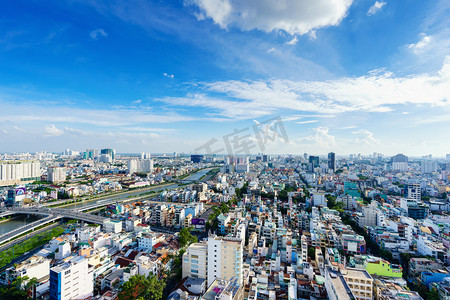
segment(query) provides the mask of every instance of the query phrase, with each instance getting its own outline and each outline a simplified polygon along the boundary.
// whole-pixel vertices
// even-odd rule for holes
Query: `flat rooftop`
[[[373,279],[367,271],[363,269],[359,269],[347,268],[347,275],[345,275],[343,276],[348,276],[354,278],[358,278]]]

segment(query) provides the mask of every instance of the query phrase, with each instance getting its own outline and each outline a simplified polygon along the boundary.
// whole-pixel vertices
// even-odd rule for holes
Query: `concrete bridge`
[[[77,219],[86,222],[99,224],[101,225],[106,218],[101,216],[93,215],[87,213],[83,213],[77,210],[65,209],[52,208],[40,207],[38,208],[34,207],[28,208],[20,207],[15,208],[3,209],[0,216],[16,214],[27,214],[46,216],[39,220],[23,226],[19,227],[0,236],[0,244],[8,241],[18,236],[22,235],[39,227],[44,225],[64,218],[69,219]]]

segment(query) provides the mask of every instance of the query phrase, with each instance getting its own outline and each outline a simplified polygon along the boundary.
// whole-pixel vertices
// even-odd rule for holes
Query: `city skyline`
[[[165,4],[154,1],[111,1],[106,4],[96,0],[46,3],[18,1],[6,4],[0,14],[2,30],[0,37],[0,137],[4,142],[1,152],[59,152],[67,148],[83,151],[87,148],[112,147],[123,153],[153,152],[178,152],[191,153],[212,139],[221,140],[236,129],[252,128],[254,124],[280,117],[289,140],[267,143],[264,150],[252,149],[253,153],[263,152],[276,154],[293,153],[326,154],[333,151],[339,155],[379,152],[389,156],[401,153],[411,156],[431,155],[441,157],[450,151],[450,143],[445,134],[450,122],[450,19],[450,4],[445,1],[414,3],[387,1],[286,1],[284,7],[269,1],[214,1],[188,0]]]

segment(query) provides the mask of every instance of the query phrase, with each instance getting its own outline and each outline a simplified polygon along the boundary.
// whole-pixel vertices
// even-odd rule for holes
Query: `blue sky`
[[[0,14],[0,128],[1,152],[83,150],[87,148],[114,147],[119,152],[193,152],[213,138],[218,139],[217,148],[224,148],[223,136],[245,128],[254,146],[251,152],[286,153],[325,153],[333,151],[339,154],[383,152],[387,155],[403,152],[410,155],[432,154],[439,157],[450,152],[448,133],[450,122],[450,4],[446,1],[293,0],[275,1],[268,0],[100,1],[19,1],[4,2]],[[267,143],[263,149],[258,147],[251,126],[276,117],[281,117],[289,142],[280,139]]]

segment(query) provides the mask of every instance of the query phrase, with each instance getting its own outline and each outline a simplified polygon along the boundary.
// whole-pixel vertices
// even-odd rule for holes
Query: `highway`
[[[145,189],[140,189],[113,195],[100,199],[92,201],[79,203],[62,207],[49,208],[44,206],[36,207],[20,207],[0,210],[0,217],[15,214],[40,215],[44,217],[36,221],[14,229],[0,236],[0,244],[4,244],[0,249],[7,249],[4,247],[10,246],[15,243],[5,243],[36,228],[63,218],[72,219],[76,219],[92,223],[103,224],[104,217],[81,212],[87,210],[102,207],[111,203],[135,201],[148,198],[152,195],[146,194],[142,195],[150,190],[159,191],[178,188],[184,185],[179,184],[168,184],[170,185],[161,186]],[[213,168],[208,168],[191,175],[185,179],[194,182],[198,180]],[[172,202],[163,202],[154,200],[150,200],[151,203],[164,204],[176,204]],[[206,176],[202,181],[206,181],[211,176]],[[0,224],[1,229],[2,224]]]

